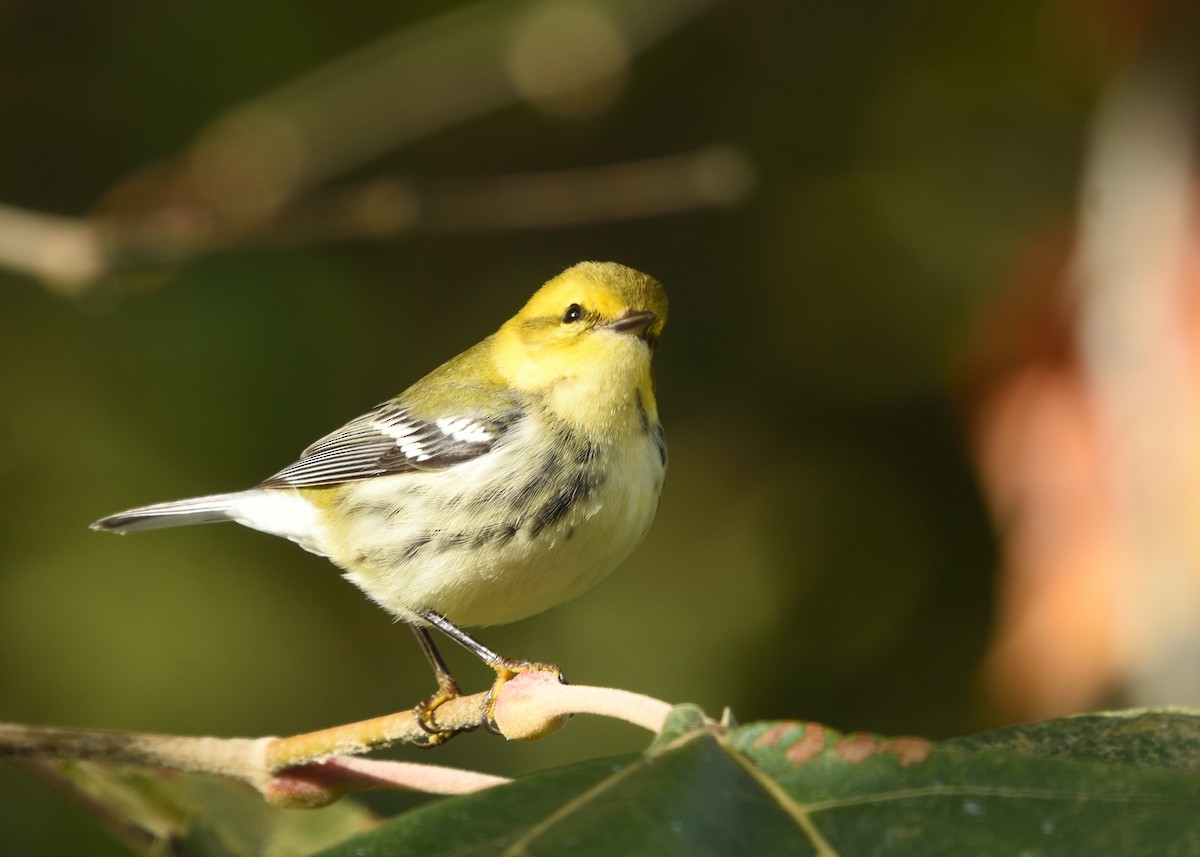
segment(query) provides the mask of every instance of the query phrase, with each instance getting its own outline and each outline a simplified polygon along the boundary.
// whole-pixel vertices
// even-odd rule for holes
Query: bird
[[[554,665],[502,657],[462,629],[514,622],[541,612],[587,591],[629,556],[646,534],[658,509],[667,467],[667,448],[656,400],[651,360],[667,319],[668,301],[662,285],[650,276],[615,262],[580,262],[549,280],[498,331],[429,373],[406,389],[310,445],[294,462],[250,489],[142,506],[99,519],[90,528],[119,533],[229,520],[291,541],[333,563],[374,602],[411,627],[436,676],[438,690],[415,707],[418,722],[436,744],[454,734],[436,724],[436,708],[462,693],[429,633],[434,628],[478,657],[497,673],[485,705],[491,706],[502,684],[527,668],[562,672]],[[494,729],[489,706],[482,721]]]

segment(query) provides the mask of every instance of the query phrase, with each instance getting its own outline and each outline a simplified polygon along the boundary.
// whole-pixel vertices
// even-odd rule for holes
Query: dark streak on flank
[[[458,548],[466,546],[472,539],[467,533],[459,531],[442,535],[435,541],[433,546],[437,553],[443,553]]]
[[[571,483],[560,491],[538,511],[531,525],[531,535],[536,536],[546,528],[557,523],[567,516],[576,503],[587,498],[599,486],[599,481],[593,481],[588,472],[579,472],[573,476]]]
[[[395,520],[407,512],[407,507],[404,503],[390,504],[376,500],[342,499],[335,502],[338,509],[344,513],[345,517],[378,526],[385,525]]]
[[[407,545],[403,552],[402,557],[402,561],[409,561],[415,558],[433,539],[429,536],[425,536],[415,539]]]
[[[518,508],[522,508],[528,505],[539,493],[552,484],[561,467],[559,459],[553,452],[543,458],[537,471],[532,478],[521,487],[512,498],[513,505]]]
[[[478,548],[493,540],[503,543],[512,539],[518,531],[518,526],[514,524],[491,524],[480,528],[470,540],[471,547]],[[464,533],[462,545],[465,545],[467,540]]]
[[[345,495],[335,500],[335,506],[344,511],[347,516],[377,518],[383,520],[388,520],[393,506],[380,500],[355,498],[351,495]]]
[[[531,526],[531,534],[536,537],[547,527],[552,525],[567,515],[577,498],[569,489],[565,489],[557,494],[546,504],[541,508],[535,517]]]
[[[635,390],[635,399],[642,430],[644,432],[649,432],[651,427],[647,410],[640,390]]]
[[[488,509],[498,500],[507,496],[509,486],[505,483],[491,488],[478,490],[465,497],[459,496],[447,503],[447,507],[463,508],[469,510]]]

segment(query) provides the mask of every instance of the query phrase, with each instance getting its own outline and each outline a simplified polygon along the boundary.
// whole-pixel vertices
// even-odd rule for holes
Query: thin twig
[[[105,763],[167,768],[180,771],[213,773],[242,779],[252,783],[262,782],[264,774],[263,760],[271,738],[249,739],[176,736],[13,724],[0,724],[0,755],[49,759],[84,759]]]
[[[415,182],[383,178],[335,190],[328,183],[383,153],[521,100],[553,113],[577,116],[602,110],[618,94],[632,57],[715,4],[715,0],[573,0],[493,0],[454,11],[398,32],[327,63],[212,119],[178,155],[137,171],[106,194],[92,216],[73,218],[0,205],[0,265],[36,278],[52,290],[72,297],[86,292],[107,275],[149,266],[171,265],[230,247],[389,237],[417,229],[448,231],[543,228],[649,216],[736,203],[745,198],[753,182],[749,158],[735,150],[717,147],[656,159],[584,169],[446,182]]]
[[[186,207],[72,219],[0,205],[0,265],[35,277],[68,297],[83,293],[101,276],[153,265],[169,265],[233,247],[317,245],[337,241],[394,237],[413,231],[450,232],[554,228],[666,215],[674,212],[733,206],[746,198],[755,183],[752,163],[737,149],[715,146],[681,154],[596,167],[472,179],[416,182],[386,177],[312,194],[270,220],[235,231],[216,230],[206,212]]]
[[[472,791],[503,783],[504,779],[485,774],[417,764],[356,759],[352,757],[395,743],[427,745],[430,737],[409,710],[395,714],[286,738],[239,738],[185,737],[0,723],[0,756],[37,760],[75,760],[223,775],[252,784],[270,803],[291,807],[319,807],[361,789],[386,787],[448,794]],[[671,707],[662,701],[616,689],[562,685],[554,674],[528,669],[503,685],[497,694],[494,709],[495,727],[510,740],[533,740],[562,727],[572,713],[593,713],[619,718],[657,732]],[[485,692],[450,700],[436,709],[437,724],[449,733],[473,730],[483,724]]]
[[[519,101],[575,97],[604,82],[623,77],[631,58],[715,4],[715,0],[591,0],[560,3],[544,0],[493,0],[460,8],[399,31],[327,63],[216,118],[199,133],[185,161],[195,191],[218,207],[232,205],[235,217],[280,207],[286,200],[393,149]]]

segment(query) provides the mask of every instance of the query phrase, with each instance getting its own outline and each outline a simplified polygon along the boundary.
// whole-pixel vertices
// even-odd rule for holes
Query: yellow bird
[[[122,533],[155,528],[228,520],[287,539],[332,561],[373,600],[412,627],[437,676],[439,691],[416,708],[422,726],[436,735],[435,708],[460,692],[428,633],[431,625],[474,653],[498,673],[489,702],[502,683],[521,670],[544,665],[504,658],[481,644],[459,627],[512,623],[581,594],[609,573],[633,551],[651,525],[663,486],[668,455],[654,395],[651,359],[667,317],[667,297],[656,279],[616,263],[583,262],[547,281],[499,331],[436,369],[404,391],[306,448],[299,460],[249,490],[139,507],[98,520],[91,528]]]

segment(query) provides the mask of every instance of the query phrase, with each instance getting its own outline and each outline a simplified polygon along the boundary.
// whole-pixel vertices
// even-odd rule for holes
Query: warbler
[[[417,707],[419,723],[436,735],[435,708],[460,692],[428,632],[434,626],[483,660],[498,673],[489,701],[503,682],[525,668],[557,668],[503,657],[479,643],[460,627],[508,623],[536,614],[586,591],[632,553],[651,525],[664,483],[668,454],[656,404],[651,358],[667,318],[667,297],[656,279],[617,263],[583,262],[550,279],[496,333],[440,366],[404,391],[307,447],[296,461],[251,489],[135,508],[94,522],[92,529],[119,532],[228,520],[287,539],[332,561],[375,602],[412,627],[437,676],[438,691]]]

